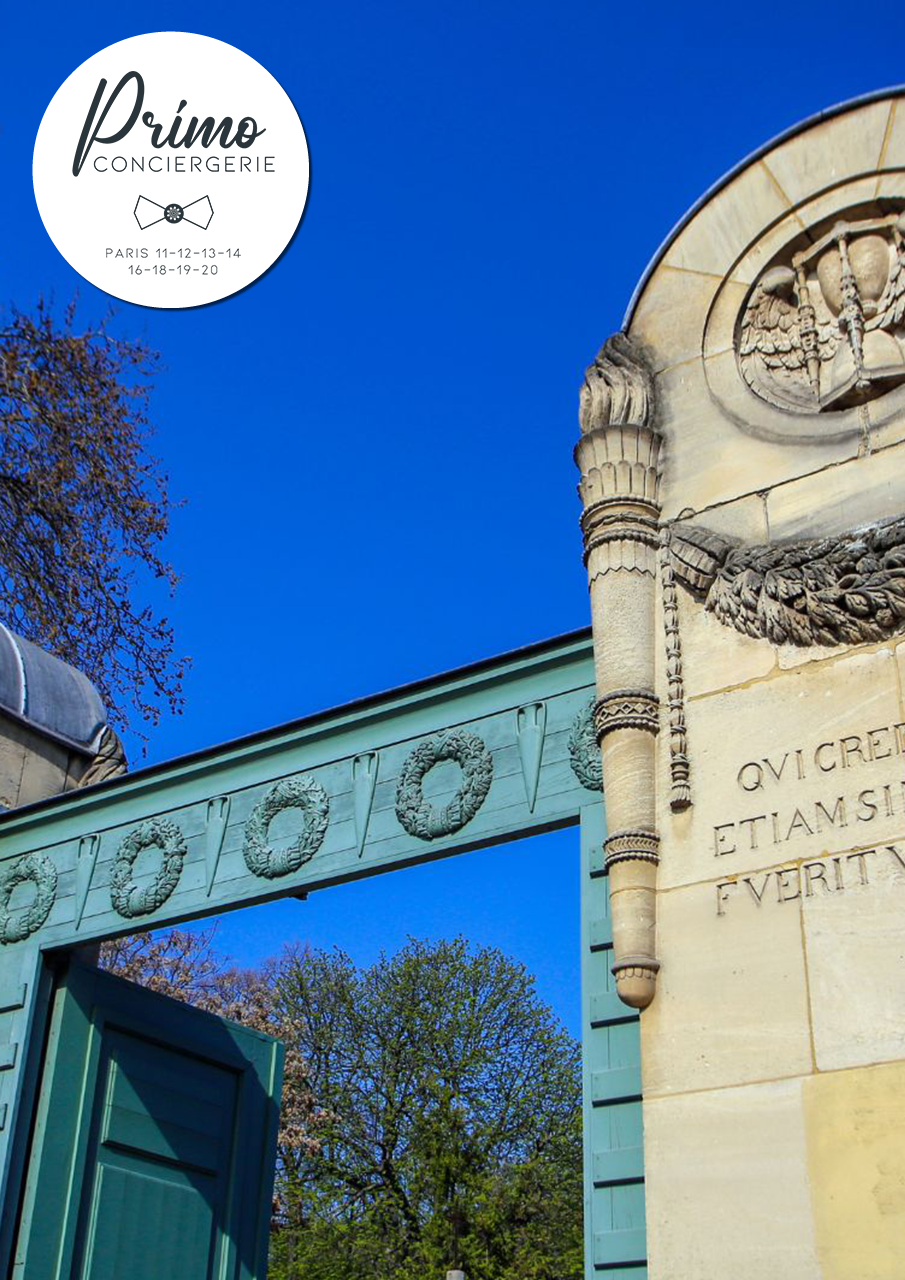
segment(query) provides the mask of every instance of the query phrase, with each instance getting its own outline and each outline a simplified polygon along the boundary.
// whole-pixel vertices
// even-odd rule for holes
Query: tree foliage
[[[142,576],[159,579],[171,592],[177,580],[173,568],[159,554],[172,506],[158,461],[147,452],[149,382],[159,357],[143,342],[113,336],[104,323],[76,330],[74,305],[67,309],[60,323],[42,302],[32,316],[14,309],[0,326],[0,577],[3,593],[4,623],[82,670],[96,683],[115,721],[127,725],[131,711],[156,723],[162,704],[179,709],[184,661],[175,658],[173,630],[168,620],[139,602]]]
[[[175,931],[164,938],[104,943],[104,963],[122,974],[279,1036],[287,1052],[269,1276],[276,1280],[441,1280],[447,1269],[461,1268],[470,1280],[579,1280],[582,1272],[580,1049],[538,997],[527,969],[495,949],[472,947],[462,939],[432,944],[413,940],[396,955],[359,970],[345,953],[288,949],[256,974],[217,969],[208,936]]]
[[[320,1111],[317,1152],[285,1152],[281,1192],[284,1219],[273,1240],[272,1280],[421,1280],[460,1267],[471,1280],[564,1280],[581,1275],[581,1223],[580,1050],[537,996],[527,969],[492,948],[473,948],[461,939],[432,944],[412,940],[400,953],[359,971],[342,952],[286,953],[279,967],[280,1001],[300,1030],[299,1046]]]

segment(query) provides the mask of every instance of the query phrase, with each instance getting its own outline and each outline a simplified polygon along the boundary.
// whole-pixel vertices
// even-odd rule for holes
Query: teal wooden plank
[[[593,1160],[593,1173],[595,1186],[603,1186],[643,1179],[643,1146],[636,1146],[595,1152]]]
[[[606,1027],[618,1022],[634,1021],[635,1017],[618,996],[612,976],[607,968],[607,976],[602,979],[606,985],[605,990],[599,992],[591,997],[590,1018],[592,1026]],[[607,958],[611,957],[611,949],[607,949]]]
[[[602,862],[598,855],[605,834],[602,804],[583,807],[581,818],[582,870],[582,976],[585,1220],[585,1280],[602,1275],[615,1280],[643,1280],[647,1276],[643,1176],[643,1122],[641,1100],[639,1019],[619,1001],[611,971],[612,951],[607,877],[598,874]]]
[[[595,1106],[610,1105],[616,1102],[623,1102],[627,1100],[641,1100],[641,1091],[639,1073],[636,1065],[602,1071],[592,1072],[592,1101]]]
[[[644,1228],[628,1230],[617,1230],[600,1232],[595,1235],[594,1264],[595,1269],[612,1268],[632,1263],[642,1266],[646,1263],[646,1240]]]
[[[27,983],[15,983],[4,988],[0,988],[0,1014],[8,1013],[23,1008],[26,1002],[27,990]]]

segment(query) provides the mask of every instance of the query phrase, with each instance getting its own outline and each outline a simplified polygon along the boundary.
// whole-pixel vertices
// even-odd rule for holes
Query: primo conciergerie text
[[[107,79],[100,80],[81,132],[72,165],[73,176],[78,177],[95,144],[114,145],[126,138],[138,120],[150,131],[145,140],[154,148],[189,149],[198,144],[205,149],[217,144],[223,151],[235,147],[246,152],[266,130],[259,127],[253,116],[243,115],[235,125],[232,117],[225,116],[217,123],[212,115],[200,120],[194,115],[186,125],[180,113],[187,107],[187,100],[181,100],[174,118],[168,129],[156,120],[153,111],[142,111],[145,89],[143,78],[137,71],[130,71],[122,77],[104,102]],[[92,168],[99,173],[145,172],[145,168],[151,172],[198,172],[202,170],[231,173],[275,171],[275,156],[170,156],[116,155],[110,159],[102,153],[92,157]],[[108,115],[121,94],[127,95],[127,91],[133,94],[131,101],[124,95],[124,103],[129,107],[125,124],[105,135],[101,133]]]

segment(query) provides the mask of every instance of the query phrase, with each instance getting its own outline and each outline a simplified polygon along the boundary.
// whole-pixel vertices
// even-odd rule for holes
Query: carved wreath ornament
[[[453,834],[466,825],[479,811],[490,789],[493,775],[493,760],[488,748],[478,736],[465,730],[457,730],[422,742],[411,751],[403,766],[397,787],[395,807],[399,822],[410,835],[428,841]],[[423,795],[423,780],[433,767],[444,761],[451,761],[460,767],[463,776],[462,783],[452,799],[440,809],[435,809]]]
[[[765,638],[775,644],[827,645],[875,642],[905,630],[905,518],[898,518],[867,529],[829,538],[761,545],[745,546],[693,525],[674,524],[668,534],[668,559],[678,581],[721,622],[753,638]]]
[[[40,854],[31,854],[12,862],[0,874],[0,945],[21,941],[32,934],[45,923],[55,900],[58,879],[56,869],[50,860]],[[35,891],[34,898],[28,905],[18,909],[10,909],[10,901],[14,891],[18,886],[31,883]]]
[[[246,864],[251,872],[262,877],[273,879],[295,872],[313,857],[322,844],[329,822],[329,800],[323,787],[309,774],[276,782],[253,810],[247,822],[243,853]],[[271,824],[278,814],[290,809],[300,809],[303,819],[302,830],[297,840],[286,848],[277,851],[269,846],[269,832]]]
[[[131,918],[149,914],[164,904],[175,888],[180,877],[187,849],[185,839],[179,827],[168,819],[160,818],[144,822],[122,840],[113,863],[111,873],[111,901],[114,908],[122,917]],[[141,852],[156,848],[160,851],[161,861],[157,872],[145,887],[141,887],[134,878],[134,865]]]
[[[569,756],[572,769],[580,784],[589,790],[600,792],[603,787],[601,752],[596,739],[594,725],[594,711],[595,701],[592,697],[586,705],[576,716],[571,729],[568,741]]]

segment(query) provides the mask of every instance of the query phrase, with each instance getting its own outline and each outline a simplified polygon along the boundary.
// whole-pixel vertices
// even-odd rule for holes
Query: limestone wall
[[[905,261],[897,219],[905,208],[905,99],[889,96],[813,124],[756,158],[707,202],[668,246],[641,291],[627,327],[654,374],[657,428],[661,434],[660,520],[678,536],[676,597],[692,804],[684,810],[671,808],[669,702],[661,582],[654,619],[661,729],[656,741],[656,822],[661,846],[656,895],[657,991],[642,1020],[648,1243],[652,1279],[886,1280],[902,1274],[905,1236],[905,608],[899,609],[905,531],[893,526],[879,545],[858,543],[871,528],[905,514],[905,300]],[[683,527],[715,533],[717,551],[695,593],[682,578]],[[747,569],[727,548],[774,545],[778,556]],[[782,640],[789,627],[810,627],[814,643]],[[829,539],[807,552],[802,541]]]
[[[80,752],[26,725],[22,720],[0,712],[0,805],[9,809],[59,794],[78,785],[92,758],[91,754]]]

